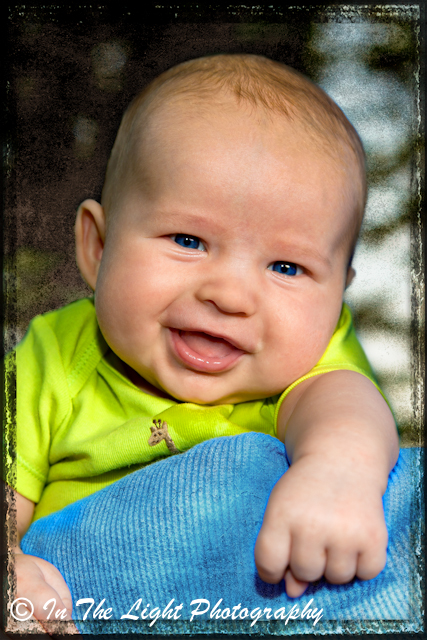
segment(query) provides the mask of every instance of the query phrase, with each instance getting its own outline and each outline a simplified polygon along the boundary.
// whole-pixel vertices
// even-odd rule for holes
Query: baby
[[[17,529],[21,538],[31,522],[105,486],[148,463],[214,437],[253,431],[270,433],[285,443],[291,466],[271,494],[254,551],[259,577],[273,584],[285,579],[287,595],[296,597],[321,576],[336,584],[375,577],[386,564],[387,535],[382,506],[388,475],[398,457],[396,425],[352,330],[350,313],[343,303],[343,292],[354,276],[351,258],[362,219],[366,193],[364,154],[358,135],[335,103],[318,87],[287,66],[253,55],[217,55],[183,63],[164,73],[137,96],[125,114],[109,161],[101,204],[88,199],[79,207],[76,224],[77,263],[96,296],[35,319],[17,351]],[[17,594],[32,600],[38,620],[47,617],[41,606],[51,598],[71,611],[71,594],[58,570],[45,561],[16,551]],[[168,443],[148,444],[153,420],[166,422]]]

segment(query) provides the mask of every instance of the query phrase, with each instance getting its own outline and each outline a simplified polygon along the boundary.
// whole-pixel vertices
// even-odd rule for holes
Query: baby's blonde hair
[[[356,242],[365,207],[367,191],[365,165],[365,155],[361,141],[355,129],[335,102],[319,87],[303,75],[286,65],[258,55],[244,54],[217,54],[184,62],[169,69],[156,78],[134,98],[124,115],[108,163],[102,197],[102,203],[106,211],[114,210],[118,196],[125,185],[135,144],[140,141],[144,125],[150,115],[173,98],[180,97],[209,105],[218,103],[218,96],[225,94],[234,96],[238,104],[245,103],[257,108],[262,108],[265,112],[282,116],[301,125],[314,142],[341,164],[346,164],[349,150],[352,168],[357,174],[352,177],[352,189],[356,186],[355,211],[348,233],[351,244],[351,254]]]

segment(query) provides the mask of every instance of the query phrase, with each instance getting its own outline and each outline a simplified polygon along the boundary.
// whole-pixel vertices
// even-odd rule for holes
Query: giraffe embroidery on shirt
[[[180,452],[175,445],[168,431],[168,426],[166,422],[159,420],[153,419],[153,424],[154,425],[150,426],[151,434],[148,441],[149,446],[155,446],[159,444],[162,440],[165,440],[168,449],[171,453],[175,454]]]

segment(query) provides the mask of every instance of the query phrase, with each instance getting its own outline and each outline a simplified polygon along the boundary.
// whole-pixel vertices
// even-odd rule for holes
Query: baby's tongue
[[[188,331],[180,331],[181,339],[196,353],[203,357],[223,358],[230,354],[235,348],[230,343],[223,339],[214,337],[204,333]]]

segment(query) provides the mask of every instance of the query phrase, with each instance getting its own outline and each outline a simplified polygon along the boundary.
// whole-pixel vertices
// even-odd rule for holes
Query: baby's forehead
[[[242,133],[247,146],[261,146],[271,151],[271,163],[287,162],[287,147],[298,148],[299,154],[293,161],[301,165],[317,163],[321,170],[325,167],[337,174],[354,189],[355,177],[359,172],[357,160],[350,146],[333,135],[322,134],[302,118],[290,118],[280,113],[273,113],[262,107],[238,103],[233,95],[225,94],[201,99],[197,96],[191,101],[186,100],[186,96],[176,96],[171,100],[161,102],[141,119],[138,134],[134,139],[135,159],[140,171],[149,172],[156,153],[164,154],[179,149],[188,153],[202,149],[205,155],[217,154],[217,146],[211,142],[218,130],[223,131],[223,135],[231,145],[242,143]]]
[[[171,177],[178,166],[183,183],[194,187],[200,175],[199,171],[206,174],[215,163],[222,163],[231,170],[225,175],[229,184],[238,182],[250,165],[254,171],[249,176],[260,186],[258,194],[266,195],[274,187],[270,179],[272,174],[285,182],[290,168],[300,182],[318,190],[319,201],[325,197],[323,181],[315,180],[314,176],[324,176],[325,181],[332,176],[329,189],[340,199],[338,192],[342,192],[342,201],[348,202],[348,194],[354,191],[354,171],[349,170],[351,163],[351,153],[337,145],[334,149],[302,124],[279,115],[270,118],[256,110],[236,106],[231,99],[227,104],[223,98],[219,103],[213,100],[209,102],[211,109],[202,112],[197,101],[191,105],[179,100],[161,105],[153,113],[141,134],[137,157],[137,172],[144,177],[144,187],[148,186],[151,195],[157,196],[165,186],[168,192]],[[358,193],[353,204],[346,212],[349,227],[353,227]],[[265,210],[259,210],[260,223],[265,221]],[[301,216],[300,225],[310,224]],[[193,181],[186,182],[189,172]],[[223,184],[217,184],[219,190]],[[231,210],[230,223],[233,214]]]

